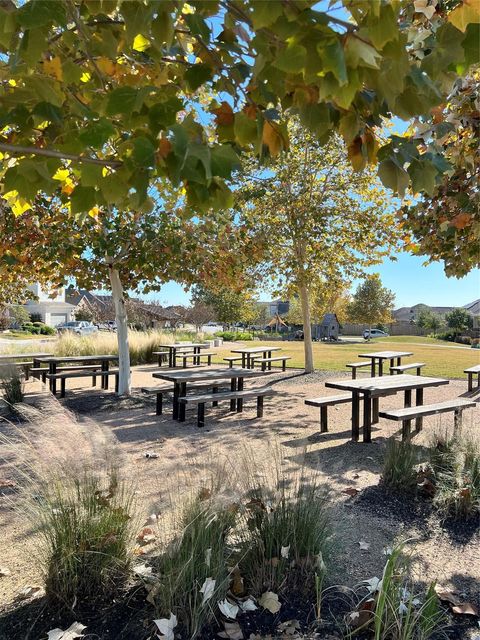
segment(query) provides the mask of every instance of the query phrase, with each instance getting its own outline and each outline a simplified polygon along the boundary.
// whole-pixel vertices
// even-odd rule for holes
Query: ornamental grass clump
[[[19,487],[19,492],[12,505],[31,525],[38,534],[38,554],[36,560],[42,571],[46,596],[57,609],[79,607],[90,602],[112,597],[124,584],[128,576],[132,554],[135,528],[133,487],[119,475],[120,463],[116,447],[111,435],[93,422],[79,422],[55,401],[49,399],[40,410],[23,405],[20,410],[23,418],[21,430],[12,426],[0,436],[4,456]]]
[[[367,595],[362,598],[356,607],[346,618],[348,633],[346,637],[372,637],[376,640],[427,640],[435,635],[447,621],[441,608],[435,589],[435,584],[431,583],[426,590],[416,588],[410,574],[410,559],[405,555],[403,544],[390,551],[381,578],[374,577],[361,583],[358,588],[367,591]]]
[[[24,385],[22,376],[18,367],[12,365],[11,367],[7,367],[0,373],[0,387],[3,393],[3,401],[9,406],[11,410],[15,411],[15,405],[23,402],[24,398]]]
[[[418,450],[410,441],[399,441],[394,438],[390,438],[387,443],[383,465],[382,484],[392,490],[413,492],[416,487],[418,474],[415,466],[419,463]]]
[[[278,457],[272,454],[274,470],[260,475],[254,471],[249,473],[243,508],[244,530],[240,551],[239,565],[247,590],[257,597],[265,592],[284,593],[295,593],[314,598],[319,582],[323,582],[332,538],[331,531],[328,494],[319,477],[314,473],[306,474],[303,468],[287,472]]]

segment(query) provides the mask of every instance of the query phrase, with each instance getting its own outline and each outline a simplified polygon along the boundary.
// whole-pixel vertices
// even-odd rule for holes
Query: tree
[[[465,309],[459,308],[454,308],[451,312],[447,313],[445,317],[446,321],[448,327],[452,329],[455,337],[463,332],[467,331],[468,329],[472,328],[473,324],[473,318]]]
[[[196,285],[192,289],[192,300],[195,304],[202,303],[214,310],[216,320],[224,325],[228,326],[238,322],[245,322],[248,324],[251,318],[251,313],[249,307],[251,305],[253,298],[251,291],[245,290],[239,292],[233,289],[224,287],[213,287],[209,288],[204,285]]]
[[[268,172],[257,170],[254,161],[249,166],[250,172],[242,175],[241,185],[235,194],[240,218],[263,251],[260,272],[266,282],[278,281],[283,293],[298,297],[302,309],[301,320],[304,330],[305,371],[313,371],[313,352],[311,332],[312,318],[320,320],[326,311],[331,310],[338,295],[344,292],[345,283],[363,274],[365,267],[380,262],[395,244],[398,237],[390,198],[372,171],[354,172],[348,159],[348,151],[339,136],[334,135],[321,145],[314,136],[304,131],[298,122],[292,121],[289,133],[291,151],[270,165]]]
[[[197,300],[193,305],[185,309],[185,313],[184,317],[186,322],[194,324],[197,332],[201,331],[202,326],[215,319],[215,310],[210,306],[201,300]]]
[[[8,308],[10,322],[9,326],[20,326],[24,323],[30,321],[30,316],[27,310],[24,306],[18,305],[10,305]]]
[[[406,237],[407,248],[418,254],[429,255],[431,260],[444,260],[446,275],[461,277],[480,264],[479,238],[480,220],[480,154],[478,104],[478,96],[480,92],[480,67],[470,75],[456,81],[454,89],[446,102],[434,110],[431,118],[427,125],[423,122],[418,125],[424,132],[428,129],[433,140],[437,137],[446,158],[453,167],[439,180],[432,180],[430,187],[417,203],[403,209],[402,216]]]
[[[93,312],[88,310],[89,309],[78,309],[75,313],[75,320],[82,321],[82,320],[86,321],[91,322],[94,320],[94,316]]]
[[[348,308],[348,315],[351,322],[361,323],[365,323],[369,325],[369,330],[375,323],[387,323],[392,321],[392,313],[395,297],[394,293],[383,286],[378,273],[367,277],[357,288],[352,301]]]
[[[281,111],[294,111],[320,141],[334,129],[343,135],[354,168],[380,161],[379,172],[384,184],[403,194],[411,179],[421,192],[446,171],[440,150],[432,147],[426,155],[423,135],[401,136],[382,132],[383,119],[423,117],[444,101],[456,79],[456,68],[465,71],[478,60],[478,3],[468,0],[458,3],[386,3],[343,0],[320,10],[313,0],[211,0],[148,2],[128,0],[50,2],[39,0],[17,3],[5,0],[0,7],[0,42],[4,112],[0,148],[6,160],[3,165],[5,192],[17,214],[31,206],[36,193],[51,193],[59,172],[71,167],[77,176],[63,190],[73,215],[91,210],[95,206],[114,206],[123,211],[141,206],[147,199],[149,185],[159,175],[184,188],[189,205],[205,209],[225,206],[231,197],[226,182],[239,162],[237,148],[253,149],[258,156],[275,156],[290,144]],[[205,132],[212,122],[214,135]]]

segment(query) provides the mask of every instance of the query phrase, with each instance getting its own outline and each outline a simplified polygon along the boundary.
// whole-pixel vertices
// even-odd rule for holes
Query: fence
[[[421,336],[426,335],[430,332],[415,325],[407,321],[398,321],[400,322],[390,323],[385,325],[387,332],[391,335],[404,335]],[[366,324],[343,323],[341,334],[344,335],[361,336],[365,330],[371,328]]]

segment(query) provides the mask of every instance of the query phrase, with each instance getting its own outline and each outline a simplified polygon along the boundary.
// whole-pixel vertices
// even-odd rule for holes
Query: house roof
[[[326,313],[323,319],[321,324],[330,324],[333,322],[339,323],[338,319],[335,313]]]

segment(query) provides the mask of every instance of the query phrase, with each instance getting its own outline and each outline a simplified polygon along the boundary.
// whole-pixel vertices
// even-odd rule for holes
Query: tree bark
[[[117,337],[119,361],[119,382],[118,395],[130,395],[131,385],[130,362],[130,358],[128,338],[128,322],[122,283],[121,282],[119,272],[113,265],[109,265],[109,271],[112,294],[115,310],[115,317],[117,328]]]
[[[305,370],[306,373],[310,373],[314,372],[312,335],[311,326],[310,304],[307,286],[303,284],[299,286],[299,293],[301,302],[303,322],[304,342]]]

